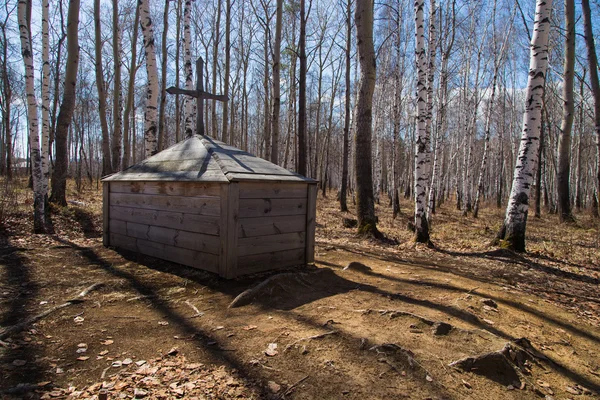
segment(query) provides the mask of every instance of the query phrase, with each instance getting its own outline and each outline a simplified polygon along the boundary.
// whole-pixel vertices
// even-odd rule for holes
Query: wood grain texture
[[[220,190],[220,229],[219,240],[220,238],[219,259],[219,270],[218,272],[221,277],[225,276],[227,272],[227,261],[229,246],[228,241],[228,232],[229,190],[230,185],[223,185]]]
[[[307,204],[306,223],[306,252],[305,257],[306,263],[314,263],[315,232],[316,226],[316,210],[317,188],[317,184],[311,184],[308,188]]]
[[[305,248],[306,235],[303,231],[298,233],[291,233],[267,236],[261,236],[249,238],[238,238],[238,255],[243,256],[287,250]]]
[[[231,183],[229,186],[228,211],[227,224],[227,250],[228,254],[224,277],[229,279],[238,276],[238,269],[237,265],[238,259],[237,255],[238,253],[238,240],[239,210],[239,183]]]
[[[137,239],[136,243],[139,252],[143,254],[188,266],[212,272],[218,272],[218,256],[197,251],[181,248],[159,243],[148,241],[141,239]]]
[[[306,231],[306,217],[303,215],[296,215],[292,216],[281,216],[258,218],[240,218],[237,230],[239,238],[274,235],[285,233],[302,232]]]
[[[239,210],[239,217],[242,218],[257,217],[302,215],[306,214],[307,198],[293,199],[240,199]]]
[[[219,254],[219,248],[220,244],[218,236],[213,236],[167,228],[124,221],[112,220],[113,228],[112,232],[136,238],[169,245],[175,247],[203,252],[213,254]]]
[[[307,185],[303,183],[282,183],[260,182],[240,182],[240,199],[255,198],[306,198],[307,194]]]
[[[110,193],[110,205],[122,206],[145,209],[160,210],[164,210],[194,214],[213,216],[219,216],[220,212],[220,202],[218,197],[191,197],[160,195],[149,195],[118,193]]]
[[[220,231],[219,224],[221,218],[214,216],[206,216],[195,214],[191,214],[158,210],[152,210],[129,207],[111,206],[110,211],[111,219],[145,224],[159,226],[186,231],[218,236]]]
[[[178,196],[204,196],[202,197],[213,196],[218,197],[220,194],[220,184],[216,183],[190,182],[139,182],[115,182],[111,183],[111,192],[116,193],[156,194]]]
[[[110,183],[106,182],[103,182],[103,246],[110,246]]]
[[[304,264],[305,249],[303,248],[298,249],[258,254],[238,257],[238,274],[248,274],[298,265]]]

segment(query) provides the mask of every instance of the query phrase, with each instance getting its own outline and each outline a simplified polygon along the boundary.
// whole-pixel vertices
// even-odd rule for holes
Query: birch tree
[[[189,90],[193,90],[193,76],[191,50],[191,30],[190,26],[191,12],[191,0],[184,0],[184,6],[183,19],[184,40],[183,44],[184,60],[185,89]],[[192,136],[195,130],[195,126],[193,104],[193,99],[190,97],[185,97],[184,102],[184,123],[185,137],[187,138]]]
[[[535,169],[538,159],[538,151],[545,80],[548,63],[548,42],[550,26],[550,17],[552,9],[552,0],[536,0],[534,27],[530,47],[530,62],[525,101],[525,111],[523,117],[523,125],[520,143],[510,196],[506,210],[505,218],[497,236],[502,246],[521,252],[525,252],[525,235],[531,188]]]
[[[427,190],[428,170],[427,147],[428,143],[427,132],[427,73],[426,68],[427,60],[425,48],[424,9],[424,0],[416,0],[414,4],[415,20],[415,57],[417,73],[417,89],[416,93],[417,107],[417,120],[416,118],[417,129],[415,151],[414,187],[415,199],[415,241],[419,243],[430,243],[429,228],[426,213],[427,200],[426,198]]]
[[[49,143],[50,121],[50,69],[49,52],[50,48],[49,37],[49,0],[42,0],[42,89],[41,93],[42,97],[42,120],[41,143],[42,188],[42,193],[46,204],[47,202],[49,177]]]
[[[156,154],[158,150],[157,141],[157,116],[158,94],[159,87],[158,82],[158,74],[156,62],[155,46],[153,25],[149,10],[149,0],[139,0],[138,5],[140,9],[140,21],[143,37],[146,62],[147,80],[148,78],[146,101],[146,108],[144,116],[144,132],[145,154],[146,158]]]
[[[570,173],[571,134],[574,116],[574,98],[573,94],[575,59],[575,7],[574,0],[564,0],[565,18],[565,38],[562,95],[563,103],[563,111],[561,124],[559,132],[558,149],[558,162],[557,179],[558,201],[558,211],[560,222],[574,221],[571,210],[570,185],[569,183]]]
[[[45,201],[43,191],[43,177],[41,157],[40,153],[39,130],[37,103],[34,84],[34,66],[33,53],[31,45],[30,16],[30,0],[19,0],[18,5],[18,17],[21,51],[24,67],[25,88],[27,101],[30,155],[31,159],[34,200],[34,233],[46,233],[47,230],[45,222]]]
[[[358,225],[358,233],[363,234],[369,234],[377,237],[381,235],[377,229],[374,205],[372,170],[372,153],[371,149],[372,131],[372,106],[376,77],[376,62],[373,39],[373,0],[356,0],[355,22],[357,35],[358,56],[360,65],[360,79],[356,115],[355,148],[356,194],[356,202]]]

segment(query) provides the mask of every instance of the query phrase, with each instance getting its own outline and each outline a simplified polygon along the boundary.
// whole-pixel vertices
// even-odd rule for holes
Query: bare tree
[[[574,0],[564,0],[565,16],[565,43],[562,92],[563,104],[563,115],[559,133],[558,150],[557,188],[558,192],[558,208],[559,218],[561,222],[574,221],[571,210],[570,191],[570,172],[571,134],[574,116],[574,98],[573,94],[575,59],[575,9]]]
[[[283,0],[277,0],[276,11],[276,22],[275,39],[273,55],[273,97],[271,127],[272,140],[271,161],[277,165],[279,161],[278,157],[279,149],[279,127],[281,99],[280,90],[280,72],[281,66],[280,62],[282,27],[282,22]]]
[[[144,47],[146,59],[146,66],[148,82],[146,101],[146,108],[144,116],[144,127],[145,157],[152,156],[158,152],[157,137],[157,114],[158,92],[158,74],[156,62],[155,46],[153,25],[149,10],[149,0],[138,0],[138,4],[140,9],[140,21],[144,42]]]
[[[122,136],[122,105],[121,82],[121,36],[119,26],[119,13],[118,0],[113,0],[113,8],[112,12],[113,22],[112,30],[114,78],[113,87],[113,124],[112,147],[112,165],[113,171],[117,171],[121,164]]]
[[[106,102],[106,92],[103,67],[102,54],[102,43],[103,45],[101,30],[100,7],[100,0],[94,0],[94,16],[95,38],[95,63],[96,83],[98,94],[98,107],[102,136],[102,175],[112,174],[113,170],[110,146],[109,130],[107,120],[106,111],[107,107]]]
[[[79,61],[79,42],[78,38],[79,20],[80,0],[69,0],[69,6],[67,20],[67,54],[65,78],[65,86],[57,120],[57,125],[55,141],[55,150],[56,154],[53,174],[52,179],[52,192],[50,200],[59,205],[66,206],[66,182],[67,178],[69,161],[68,152],[68,138],[70,126],[72,122],[75,105],[77,76]]]
[[[164,148],[166,141],[165,134],[166,136],[165,119],[166,91],[167,69],[168,54],[167,49],[167,40],[169,28],[169,4],[170,0],[165,0],[165,4],[163,12],[163,27],[161,47],[162,58],[161,61],[161,73],[159,115],[158,130],[158,150],[160,151]]]
[[[534,172],[538,159],[538,151],[545,78],[548,64],[548,41],[550,26],[550,16],[552,8],[552,0],[537,0],[533,33],[530,48],[530,63],[526,93],[526,106],[523,118],[523,128],[517,161],[515,169],[511,192],[503,224],[497,236],[497,240],[502,240],[503,245],[520,252],[525,252],[525,236],[530,194]]]
[[[298,117],[298,146],[297,169],[298,173],[302,175],[307,175],[306,160],[306,82],[307,66],[306,43],[306,4],[305,0],[300,0],[300,25],[299,48],[300,52],[299,59],[300,68],[299,73],[299,94]]]
[[[34,82],[34,66],[33,53],[31,45],[31,33],[30,29],[31,13],[30,0],[19,0],[18,5],[18,17],[21,48],[21,53],[24,65],[25,75],[25,86],[27,101],[30,152],[32,164],[32,171],[34,199],[34,233],[46,233],[47,228],[45,222],[45,201],[43,193],[43,185],[42,181],[43,177],[40,150],[37,102],[35,93]]]
[[[128,168],[131,151],[130,140],[132,136],[130,133],[130,116],[134,100],[134,87],[137,68],[137,49],[138,27],[140,16],[139,7],[135,7],[135,13],[133,25],[133,31],[131,45],[131,61],[129,71],[129,77],[127,93],[127,97],[124,114],[124,145],[122,163],[122,169]]]
[[[363,234],[369,234],[377,237],[381,235],[377,229],[374,205],[371,152],[373,95],[376,77],[376,62],[373,39],[373,0],[356,0],[355,20],[357,35],[358,54],[361,72],[357,104],[355,142],[356,195],[356,201],[358,225],[358,233]]]
[[[351,90],[350,84],[351,64],[351,36],[352,32],[351,9],[352,0],[347,0],[346,5],[346,32],[345,61],[345,103],[343,143],[342,158],[342,178],[340,193],[340,207],[341,211],[348,211],[347,202],[348,170],[349,146],[350,116]]]
[[[426,67],[427,59],[425,49],[424,8],[424,0],[416,0],[414,4],[415,16],[415,24],[416,32],[415,57],[418,76],[417,85],[417,125],[415,167],[415,180],[414,184],[415,202],[415,241],[419,243],[430,243],[429,231],[429,227],[426,215],[426,203],[428,164],[427,150],[428,142],[426,125],[427,113],[427,72]]]

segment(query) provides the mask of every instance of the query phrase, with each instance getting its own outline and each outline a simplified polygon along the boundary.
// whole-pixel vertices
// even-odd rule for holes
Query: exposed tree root
[[[32,324],[40,320],[56,311],[74,304],[80,303],[84,301],[84,297],[92,291],[98,289],[104,285],[101,283],[95,283],[85,289],[75,298],[68,300],[64,303],[53,307],[22,322],[12,326],[5,328],[0,334],[0,341],[8,337],[20,332],[25,329]]]
[[[320,334],[314,335],[312,336],[299,339],[287,345],[285,349],[284,348],[284,352],[288,351],[288,350],[299,343],[299,342],[307,340],[320,339],[326,336],[332,335],[337,333],[337,331],[331,331]]]
[[[527,365],[533,363],[539,364],[538,359],[545,359],[547,358],[535,350],[527,338],[520,338],[505,344],[501,350],[482,354],[475,357],[467,357],[450,363],[449,366],[459,369],[466,372],[472,372],[486,377],[505,386],[522,387]]]
[[[250,304],[256,299],[263,297],[271,299],[277,292],[289,293],[294,286],[301,285],[307,287],[312,285],[311,279],[324,274],[334,274],[330,269],[320,269],[312,272],[290,272],[274,275],[261,282],[255,286],[246,290],[241,293],[229,304],[228,308],[234,308],[244,306]]]

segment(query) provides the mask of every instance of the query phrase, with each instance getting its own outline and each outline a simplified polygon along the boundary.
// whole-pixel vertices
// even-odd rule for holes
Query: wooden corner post
[[[307,196],[306,221],[306,243],[305,260],[306,264],[314,263],[315,238],[316,222],[316,211],[317,189],[317,184],[308,184]]]
[[[110,209],[110,182],[103,182],[103,246],[110,246],[110,229],[109,225],[110,217],[109,213]]]
[[[229,279],[234,278],[238,275],[237,267],[238,265],[238,236],[239,192],[239,182],[232,182],[221,186],[221,197],[220,240],[221,244],[219,266],[219,276]]]

